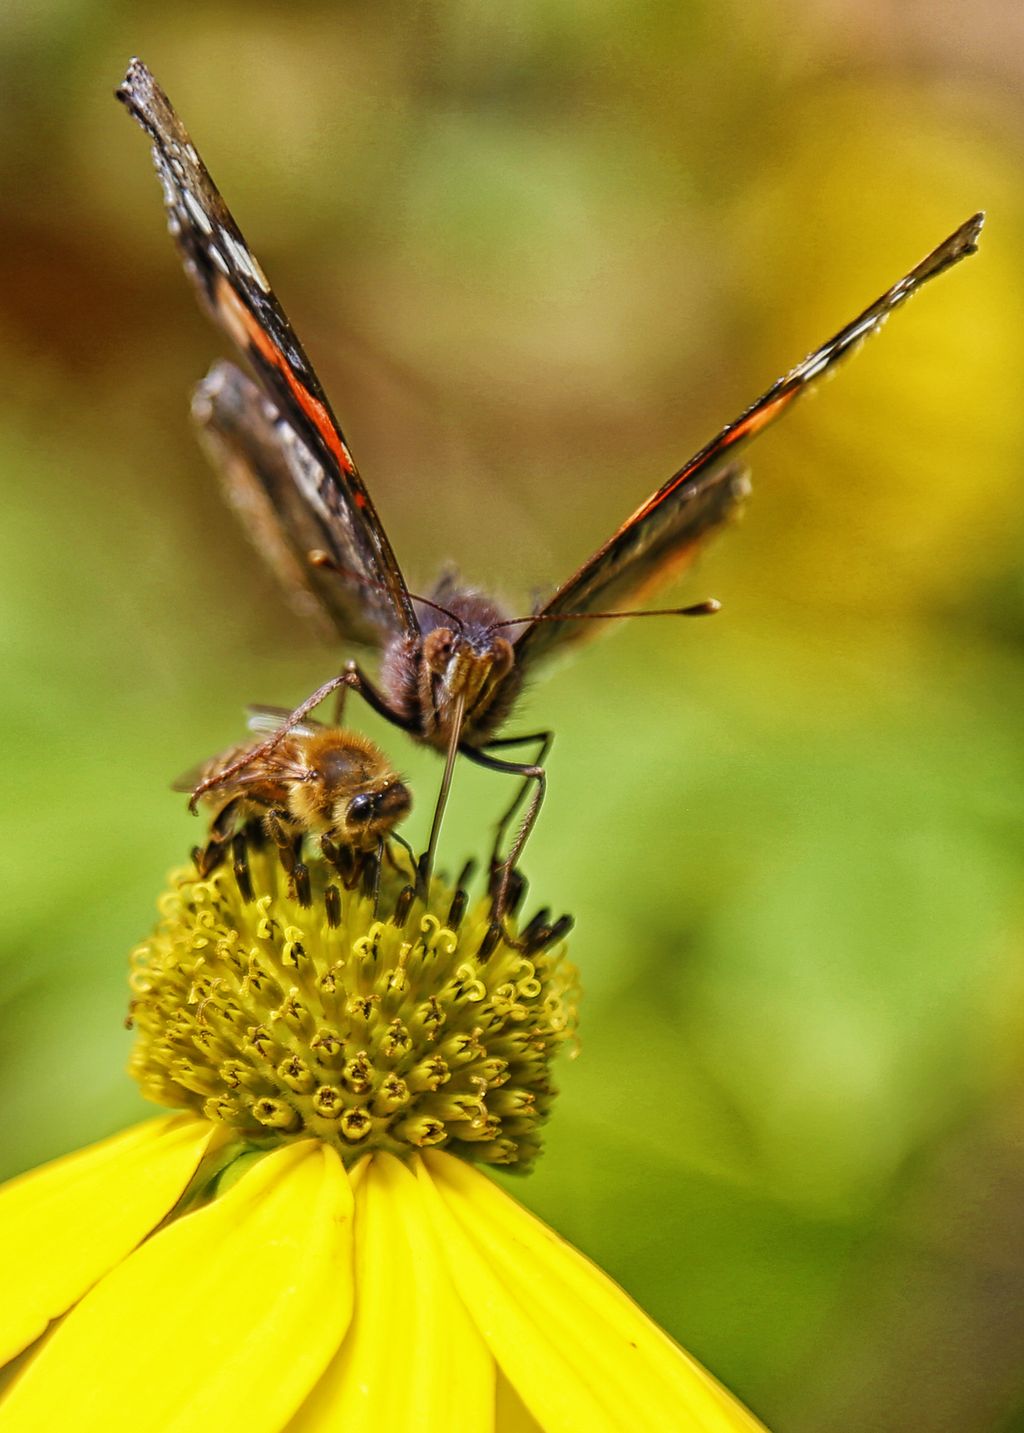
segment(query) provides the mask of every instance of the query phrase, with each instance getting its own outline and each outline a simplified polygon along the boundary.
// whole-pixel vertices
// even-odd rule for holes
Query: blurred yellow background
[[[199,314],[170,243],[145,141],[111,97],[130,55],[141,54],[171,95],[318,367],[413,588],[425,589],[445,559],[525,612],[725,420],[910,267],[977,207],[989,210],[980,253],[928,288],[835,377],[750,450],[755,490],[744,521],[709,550],[679,599],[721,598],[713,622],[626,624],[532,687],[518,725],[554,727],[550,795],[526,859],[532,898],[578,916],[571,950],[585,977],[581,1059],[561,1069],[562,1096],[537,1173],[515,1191],[600,1262],[777,1430],[1024,1430],[1024,756],[1024,189],[1024,11],[1013,3],[637,4],[626,0],[177,6],[15,1],[0,9],[0,348],[0,563],[4,876],[0,1024],[4,1174],[98,1137],[146,1113],[124,1073],[127,951],[151,926],[157,890],[199,832],[168,781],[240,735],[247,701],[292,704],[337,667],[339,652],[312,645],[223,507],[186,420],[189,389],[225,345]],[[507,784],[460,768],[443,842],[451,865],[485,846]],[[352,707],[414,783],[419,808],[406,834],[423,838],[441,764]]]

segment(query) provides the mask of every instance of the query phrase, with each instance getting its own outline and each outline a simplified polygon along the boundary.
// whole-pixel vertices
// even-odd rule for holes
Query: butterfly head
[[[515,662],[512,645],[504,636],[486,631],[480,634],[456,628],[440,627],[433,629],[423,640],[423,657],[425,665],[450,701],[463,699],[466,711],[471,713],[479,704],[486,690],[505,679]]]
[[[515,668],[514,648],[505,631],[496,629],[506,616],[492,600],[476,592],[446,590],[443,594],[445,605],[424,604],[422,620],[422,667],[428,679],[437,742],[445,743],[457,710],[461,705],[466,732],[477,732],[486,725],[498,694],[511,698],[509,679]]]

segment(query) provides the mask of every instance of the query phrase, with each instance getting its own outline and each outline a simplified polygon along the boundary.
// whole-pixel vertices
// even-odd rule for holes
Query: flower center
[[[466,896],[436,879],[426,903],[395,877],[385,877],[377,904],[366,894],[341,890],[330,867],[320,859],[309,861],[313,904],[299,905],[275,853],[253,849],[248,856],[253,900],[244,900],[232,875],[223,868],[204,880],[191,871],[179,873],[160,903],[161,919],[153,936],[133,951],[131,1019],[139,1035],[128,1066],[147,1096],[164,1105],[188,1108],[228,1125],[250,1140],[315,1136],[337,1147],[349,1163],[375,1148],[401,1155],[423,1146],[442,1146],[470,1160],[526,1167],[539,1150],[539,1132],[556,1093],[549,1076],[552,1056],[576,1029],[577,974],[544,921],[533,920],[514,944],[491,923],[489,901],[466,912]]]

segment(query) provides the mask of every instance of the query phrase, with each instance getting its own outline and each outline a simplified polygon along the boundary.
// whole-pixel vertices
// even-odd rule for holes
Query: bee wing
[[[198,763],[177,777],[171,784],[171,789],[175,791],[190,792],[209,776],[226,767],[252,747],[253,743],[245,741],[216,754],[205,760]]]
[[[207,776],[211,762],[207,761],[196,764],[178,776],[171,782],[170,789],[176,792],[191,792]]]
[[[223,786],[212,789],[233,796],[246,793],[247,788],[277,786],[289,782],[299,782],[311,779],[310,769],[293,761],[274,759],[269,772],[267,762],[261,762],[251,767],[244,767],[230,777]],[[210,762],[200,764],[178,777],[171,785],[173,791],[192,792],[199,783],[215,773],[215,768],[225,768],[231,760],[249,748],[240,748],[215,758]]]
[[[276,733],[285,725],[291,714],[288,709],[271,705],[257,704],[250,704],[247,709],[248,713],[247,725],[249,730],[255,733],[267,735]],[[325,724],[308,717],[306,720],[289,728],[290,733],[300,736],[312,736],[316,731],[325,729]]]

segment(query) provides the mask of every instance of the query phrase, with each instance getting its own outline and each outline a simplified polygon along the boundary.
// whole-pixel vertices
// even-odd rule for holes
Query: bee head
[[[335,839],[358,850],[373,850],[410,811],[412,802],[408,787],[396,777],[379,788],[360,792],[340,799],[335,803],[332,833]]]

